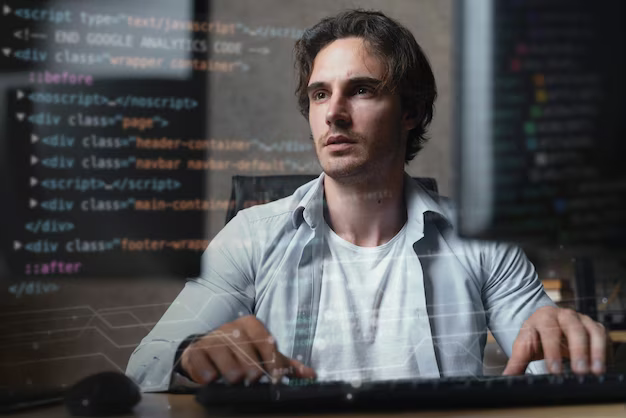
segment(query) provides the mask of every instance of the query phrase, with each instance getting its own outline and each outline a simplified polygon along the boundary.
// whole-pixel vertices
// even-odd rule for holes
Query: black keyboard
[[[359,384],[342,382],[318,382],[293,380],[286,384],[225,385],[221,384],[210,384],[203,387],[196,394],[197,401],[208,408],[225,407],[241,412],[265,410],[308,411],[371,409],[447,409],[461,407],[495,407],[622,402],[626,402],[626,378],[624,374],[599,376],[591,375],[530,375],[510,377],[472,377],[364,382]]]

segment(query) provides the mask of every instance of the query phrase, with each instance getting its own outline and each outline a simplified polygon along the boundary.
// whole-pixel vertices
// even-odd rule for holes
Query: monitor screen
[[[506,1],[457,1],[457,77],[456,150],[460,232],[465,236],[532,244],[610,249],[624,247],[626,232],[626,166],[624,162],[626,123],[622,113],[626,103],[626,38],[623,24],[626,8],[625,2],[615,0],[596,2],[575,0]]]
[[[0,142],[1,197],[0,222],[0,277],[18,278],[167,276],[188,277],[199,274],[199,256],[206,246],[204,190],[206,142],[207,82],[205,72],[193,71],[193,59],[206,61],[208,46],[204,31],[187,31],[188,22],[207,20],[207,6],[154,2],[155,16],[146,16],[142,2],[96,2],[56,1],[44,6],[37,2],[6,2],[1,13],[3,46],[0,58]]]

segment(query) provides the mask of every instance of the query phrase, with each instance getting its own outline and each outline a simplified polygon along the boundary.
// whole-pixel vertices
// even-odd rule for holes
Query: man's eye
[[[370,88],[368,87],[359,87],[358,89],[357,87],[356,94],[359,95],[364,95],[369,94],[372,92]]]
[[[327,97],[325,92],[315,92],[313,96],[314,100],[322,100]]]

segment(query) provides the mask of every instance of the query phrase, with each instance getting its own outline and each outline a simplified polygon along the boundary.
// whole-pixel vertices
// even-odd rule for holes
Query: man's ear
[[[412,112],[406,111],[405,111],[402,116],[402,125],[403,127],[407,132],[414,129],[418,126],[418,117],[417,112],[413,111]]]

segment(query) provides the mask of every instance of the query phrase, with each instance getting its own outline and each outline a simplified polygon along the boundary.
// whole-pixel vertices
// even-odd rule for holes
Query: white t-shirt
[[[415,378],[419,376],[419,369],[409,337],[411,328],[416,326],[413,320],[417,299],[410,294],[409,282],[412,278],[407,269],[406,257],[415,257],[415,253],[406,239],[406,224],[390,242],[377,247],[360,247],[342,239],[325,223],[323,274],[318,322],[313,343],[311,365],[316,370],[319,380],[332,380],[357,381]]]

